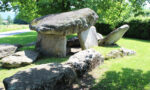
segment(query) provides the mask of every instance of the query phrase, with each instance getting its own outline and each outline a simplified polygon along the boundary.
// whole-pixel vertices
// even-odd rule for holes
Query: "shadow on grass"
[[[106,77],[103,79],[96,85],[91,89],[94,90],[144,90],[145,88],[145,86],[150,85],[150,71],[146,72],[148,73],[143,73],[143,71],[141,70],[135,70],[127,68],[123,68],[121,72],[111,71],[105,73]]]
[[[54,57],[50,58],[44,58],[37,60],[34,64],[38,65],[42,64],[53,63],[62,63],[68,60],[69,57],[61,58],[57,58]]]
[[[139,39],[133,38],[129,38],[125,37],[124,39],[129,40],[133,40],[131,41],[135,40],[133,41],[138,41],[146,43],[150,43],[150,40]]]
[[[112,45],[107,45],[101,47],[112,48],[121,48],[118,44],[114,44]]]

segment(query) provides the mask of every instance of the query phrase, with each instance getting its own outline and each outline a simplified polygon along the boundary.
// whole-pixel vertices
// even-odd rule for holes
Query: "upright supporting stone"
[[[38,37],[36,47],[36,49],[42,53],[43,55],[48,56],[63,57],[67,56],[66,55],[66,43],[67,39],[66,41],[66,36],[60,35],[62,36],[58,35],[60,36],[57,35],[47,34],[38,33]]]
[[[66,56],[66,35],[77,33],[81,33],[86,30],[90,28],[91,26],[95,24],[98,18],[98,15],[92,10],[88,8],[84,8],[79,10],[67,12],[56,14],[52,14],[41,17],[36,19],[32,21],[30,25],[29,25],[31,30],[35,30],[39,34],[38,37],[37,43],[36,45],[36,49],[40,51],[43,55],[50,56],[55,56],[62,57]],[[88,48],[92,46],[90,45],[88,46],[85,47]]]
[[[88,49],[95,46],[98,46],[98,42],[96,28],[93,26],[87,30],[80,33],[78,35],[81,46],[82,49],[85,50],[83,49]]]

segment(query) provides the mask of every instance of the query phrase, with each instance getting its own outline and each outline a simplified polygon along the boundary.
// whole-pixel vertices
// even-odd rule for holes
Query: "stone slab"
[[[14,54],[17,50],[18,47],[16,45],[8,44],[0,44],[0,58],[1,58]]]
[[[21,71],[20,71],[12,76],[4,79],[3,82],[6,90],[60,90],[61,87],[61,90],[65,90],[65,86],[69,85],[75,81],[77,77],[76,78],[76,74],[72,68],[68,65],[59,64],[53,63],[49,63],[51,64],[44,64],[36,66],[36,67]]]
[[[36,45],[36,50],[38,51],[45,56],[51,57],[55,56],[53,57],[65,57],[66,55],[66,45],[67,39],[66,41],[66,36],[55,35],[49,34],[44,34],[38,33],[38,37]]]
[[[73,11],[61,13],[56,14],[52,14],[44,16],[43,16],[32,21],[30,25],[29,25],[31,30],[36,30],[38,32],[46,34],[52,34],[63,35],[67,35],[75,33],[78,33],[86,30],[96,23],[97,19],[98,21],[98,16],[94,11],[89,8],[84,8],[82,9],[81,9]]]
[[[109,34],[102,40],[101,41],[99,45],[111,45],[116,43],[119,39],[123,37],[123,36],[127,31],[129,29],[129,25],[124,25],[120,27],[113,31]]]
[[[98,41],[96,29],[94,26],[90,27],[89,29],[78,34],[79,39],[81,47],[83,50],[86,49],[88,49],[95,46],[98,46]]]
[[[39,53],[35,51],[27,50],[25,51],[21,51],[17,52],[14,54],[6,57],[2,59],[2,67],[8,68],[12,68],[21,67],[22,66],[31,64],[35,61],[36,61],[39,55]]]

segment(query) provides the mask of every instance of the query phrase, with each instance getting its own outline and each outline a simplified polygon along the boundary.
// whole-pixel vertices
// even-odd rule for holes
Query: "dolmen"
[[[29,26],[31,30],[35,30],[38,33],[36,45],[36,50],[37,50],[42,54],[46,56],[65,57],[66,55],[66,35],[68,35],[76,33],[78,34],[78,36],[82,50],[90,48],[94,46],[98,46],[98,40],[93,40],[96,39],[97,39],[95,33],[96,35],[96,30],[92,27],[96,22],[98,19],[98,15],[92,10],[88,8],[84,8],[79,10],[67,12],[56,14],[52,14],[38,18],[32,21]]]
[[[100,46],[111,45],[115,44],[120,38],[122,38],[124,34],[128,31],[129,27],[129,25],[125,24],[127,25],[123,25],[110,33],[103,39],[101,40],[99,44]]]

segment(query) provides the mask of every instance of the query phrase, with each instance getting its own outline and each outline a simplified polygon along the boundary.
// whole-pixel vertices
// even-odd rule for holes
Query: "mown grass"
[[[91,89],[96,90],[150,90],[150,53],[149,55],[150,49],[150,41],[134,39],[125,38],[127,39],[120,39],[122,40],[118,41],[118,45],[121,47],[124,47],[136,51],[136,55],[134,56],[127,56],[123,58],[113,59],[103,62],[105,63],[94,71],[93,73],[96,74],[95,84],[93,88]],[[116,49],[113,47],[97,47],[96,49],[101,52],[105,53],[110,51],[111,50]],[[99,73],[97,72],[100,71]]]
[[[92,89],[95,90],[145,90],[150,90],[150,53],[149,55],[150,49],[150,41],[134,39],[125,38],[118,41],[117,44],[120,46],[108,47],[94,47],[94,49],[98,51],[104,55],[112,50],[117,49],[121,47],[127,48],[132,50],[136,51],[136,55],[134,56],[127,56],[123,58],[113,59],[105,61],[104,64],[93,70],[91,75],[92,75],[95,80],[95,81],[94,85]],[[33,67],[37,65],[42,64],[54,62],[61,63],[66,62],[69,57],[69,56],[65,58],[43,58],[42,60],[38,60],[38,61],[30,65],[18,68],[10,69],[5,69],[1,67],[0,68],[0,86],[2,86],[2,83],[3,79],[12,75],[21,70],[22,70]],[[26,33],[8,37],[4,38],[0,38],[0,43],[22,44],[24,44],[32,42],[36,40],[36,32],[28,32],[30,33]],[[31,48],[23,48],[23,50],[26,49],[34,49],[34,47],[29,47]],[[71,35],[66,38],[70,38],[76,35]]]
[[[20,25],[15,24],[11,25],[0,25],[0,32],[4,32],[18,30],[25,29],[29,29],[29,26],[27,25]]]
[[[3,86],[3,83],[2,82],[4,78],[11,76],[17,72],[22,70],[26,70],[25,69],[33,67],[37,65],[49,63],[62,63],[66,61],[68,61],[66,60],[70,57],[68,56],[64,58],[53,58],[55,57],[49,58],[43,58],[30,65],[18,68],[8,69],[2,68],[1,66],[1,62],[0,65],[0,86]],[[19,44],[24,45],[28,43],[35,42],[36,40],[37,33],[33,31],[34,32],[31,32],[20,34],[7,37],[3,38],[0,38],[0,44],[4,43],[15,44]],[[29,46],[31,47],[24,47],[19,50],[32,50],[36,47],[32,46]],[[77,35],[75,34],[71,35],[68,35],[67,38],[70,38]]]

